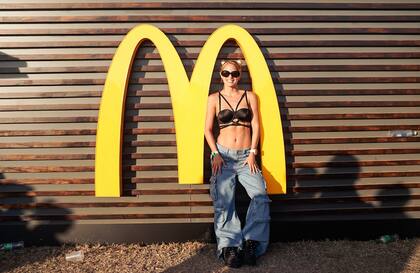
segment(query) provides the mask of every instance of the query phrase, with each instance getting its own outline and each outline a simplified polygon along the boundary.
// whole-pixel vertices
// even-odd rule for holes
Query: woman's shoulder
[[[213,91],[215,92],[211,92],[208,97],[211,98],[216,98],[218,95],[218,91]]]
[[[217,98],[218,92],[216,91],[217,92],[213,92],[208,95],[208,101],[212,101],[213,102],[217,100]]]
[[[243,90],[245,91],[248,98],[255,99],[256,98],[256,94],[251,90]]]

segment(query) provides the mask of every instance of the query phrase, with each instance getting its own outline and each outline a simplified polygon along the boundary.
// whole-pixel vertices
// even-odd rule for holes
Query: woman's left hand
[[[256,173],[260,171],[257,164],[255,159],[255,155],[254,153],[250,153],[246,160],[244,162],[242,166],[245,166],[247,163],[249,167],[252,174]]]

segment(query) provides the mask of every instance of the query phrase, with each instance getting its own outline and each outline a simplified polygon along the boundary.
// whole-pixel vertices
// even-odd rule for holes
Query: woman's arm
[[[212,129],[213,129],[213,124],[216,111],[216,100],[214,95],[210,95],[208,98],[208,102],[207,109],[205,125],[205,137],[209,146],[210,146],[211,151],[214,152],[218,151],[217,148],[215,140]],[[224,163],[223,158],[219,155],[221,154],[216,154],[216,156],[211,160],[212,170],[212,174],[216,174],[221,172],[222,166]]]
[[[215,141],[215,137],[214,139],[212,128],[213,130],[213,125],[216,109],[215,96],[211,95],[209,97],[208,95],[208,100],[206,116],[205,125],[205,132],[204,132],[206,140],[212,152],[217,151],[217,147]]]
[[[258,144],[260,135],[259,113],[258,104],[258,98],[255,93],[251,92],[249,92],[249,100],[253,116],[251,121],[252,133],[251,149],[257,149]]]
[[[249,91],[249,101],[253,115],[251,122],[252,132],[251,149],[257,149],[260,133],[259,119],[258,100],[257,96],[253,93]],[[257,165],[255,157],[257,155],[254,153],[250,153],[247,159],[244,163],[245,166],[247,163],[250,169],[251,173],[256,173],[260,170],[259,169]]]

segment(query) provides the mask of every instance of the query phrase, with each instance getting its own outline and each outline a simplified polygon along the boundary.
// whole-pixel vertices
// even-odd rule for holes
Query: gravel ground
[[[224,266],[222,262],[215,258],[215,245],[199,242],[173,243],[144,245],[136,244],[113,244],[109,245],[91,244],[55,247],[30,247],[7,252],[0,252],[0,272],[64,272],[68,273],[79,272],[185,272],[193,273],[198,272],[303,272],[307,273],[316,272],[378,272],[382,273],[391,272],[420,272],[420,238],[395,241],[387,244],[377,243],[373,241],[329,241],[305,241],[271,244],[267,253],[259,259],[257,267],[244,266],[239,269],[231,269]],[[67,262],[64,254],[81,249],[84,254],[84,260],[80,262]]]

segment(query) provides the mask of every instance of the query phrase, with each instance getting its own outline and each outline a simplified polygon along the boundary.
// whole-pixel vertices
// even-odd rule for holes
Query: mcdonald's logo
[[[142,24],[132,29],[125,37],[117,49],[109,68],[101,100],[97,127],[95,169],[95,191],[97,197],[119,197],[121,193],[122,167],[122,146],[125,98],[129,80],[130,72],[138,47],[146,40],[150,40],[159,51],[167,77],[173,109],[176,136],[178,165],[178,178],[180,184],[203,184],[204,136],[204,131],[207,100],[214,66],[219,52],[224,43],[229,39],[234,39],[242,50],[252,81],[252,88],[259,98],[260,120],[260,140],[262,173],[267,183],[267,189],[270,194],[286,194],[286,169],[281,120],[275,88],[265,59],[259,47],[251,35],[244,29],[236,25],[226,25],[219,28],[211,34],[202,49],[197,60],[190,81],[178,54],[171,42],[163,32],[152,25]]]

